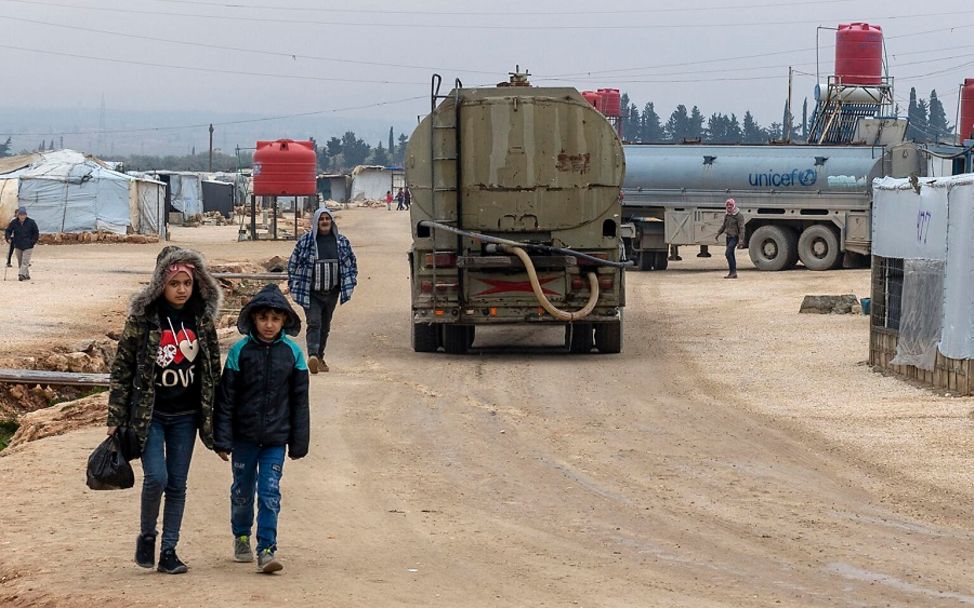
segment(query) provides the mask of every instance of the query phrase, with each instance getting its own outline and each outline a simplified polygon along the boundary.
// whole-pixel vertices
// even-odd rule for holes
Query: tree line
[[[808,98],[803,99],[801,117],[792,116],[785,100],[781,120],[762,127],[754,118],[750,111],[746,109],[741,119],[734,113],[726,114],[718,112],[706,117],[695,104],[689,109],[683,103],[677,106],[664,122],[653,102],[647,102],[641,111],[626,93],[621,96],[623,137],[626,141],[641,143],[671,143],[694,142],[738,144],[757,144],[787,140],[798,142],[806,141],[814,118],[809,113]],[[907,139],[919,142],[936,142],[949,138],[954,132],[954,126],[949,124],[943,106],[933,89],[928,100],[918,99],[915,88],[911,88],[907,117],[909,121]],[[898,116],[900,111],[897,105],[894,114]]]

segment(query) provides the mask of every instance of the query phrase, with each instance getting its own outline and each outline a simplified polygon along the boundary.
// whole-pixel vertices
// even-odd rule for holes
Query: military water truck
[[[531,87],[523,74],[514,73],[511,82],[488,88],[464,88],[458,80],[450,94],[440,95],[440,76],[433,76],[430,112],[412,133],[405,154],[406,180],[412,194],[410,218],[413,241],[409,256],[412,291],[412,344],[416,352],[465,353],[473,344],[476,326],[511,324],[564,324],[567,348],[572,352],[621,352],[625,295],[620,235],[621,214],[620,193],[625,167],[621,143],[609,122],[573,89]]]

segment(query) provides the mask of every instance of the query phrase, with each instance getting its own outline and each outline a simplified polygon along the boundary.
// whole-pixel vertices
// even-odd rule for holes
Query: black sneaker
[[[188,569],[187,565],[180,560],[176,554],[174,549],[165,549],[160,553],[159,564],[157,570],[164,573],[171,574],[177,574],[186,573]]]
[[[140,534],[137,538],[135,557],[135,562],[141,567],[149,569],[155,567],[155,561],[154,557],[156,536],[148,534]]]

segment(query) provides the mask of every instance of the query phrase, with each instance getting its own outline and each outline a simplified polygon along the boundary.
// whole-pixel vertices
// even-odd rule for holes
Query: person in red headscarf
[[[742,237],[743,237],[745,221],[734,199],[730,198],[725,201],[725,208],[726,212],[722,226],[718,231],[714,239],[719,238],[721,234],[726,234],[726,245],[725,254],[728,264],[728,274],[723,278],[728,279],[737,279],[737,273],[735,248],[744,248]]]

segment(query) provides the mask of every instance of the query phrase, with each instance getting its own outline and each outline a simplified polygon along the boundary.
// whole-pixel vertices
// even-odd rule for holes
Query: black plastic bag
[[[87,486],[93,490],[103,490],[126,489],[133,487],[134,483],[134,474],[132,469],[122,452],[117,433],[106,438],[89,456],[87,470]]]
[[[127,425],[123,425],[118,427],[116,431],[119,441],[121,452],[126,461],[130,461],[141,457],[142,449],[141,443],[135,430],[131,427]]]

